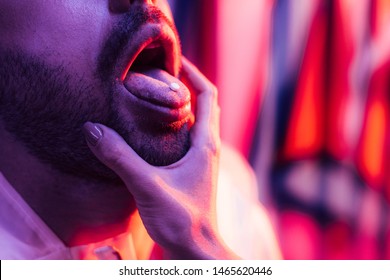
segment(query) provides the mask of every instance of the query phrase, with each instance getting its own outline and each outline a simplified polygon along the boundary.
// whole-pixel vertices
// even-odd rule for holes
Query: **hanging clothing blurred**
[[[259,198],[273,213],[284,257],[288,259],[390,259],[390,104],[390,0],[362,0],[358,2],[351,0],[249,0],[245,1],[221,0],[199,0],[195,1],[171,1],[182,40],[184,53],[218,86],[220,94],[222,140],[235,148],[249,159],[256,172],[259,184]]]

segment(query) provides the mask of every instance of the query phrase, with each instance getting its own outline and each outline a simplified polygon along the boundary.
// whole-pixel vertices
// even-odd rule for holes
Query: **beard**
[[[113,30],[104,45],[97,60],[96,67],[92,80],[76,76],[66,69],[66,61],[56,65],[49,64],[42,58],[16,50],[1,50],[0,55],[0,118],[6,129],[10,133],[27,148],[30,153],[45,163],[62,172],[92,180],[101,180],[118,183],[119,179],[116,174],[96,159],[86,144],[82,131],[83,124],[88,121],[104,124],[118,132],[130,146],[148,163],[159,166],[168,165],[181,159],[189,149],[190,143],[189,131],[190,127],[189,122],[185,121],[179,124],[171,124],[152,122],[142,113],[134,114],[130,117],[121,113],[121,109],[115,97],[112,73],[117,60],[118,53],[121,53],[133,34],[146,22],[163,20],[170,23],[159,10],[155,9],[144,10],[140,9],[129,12]]]

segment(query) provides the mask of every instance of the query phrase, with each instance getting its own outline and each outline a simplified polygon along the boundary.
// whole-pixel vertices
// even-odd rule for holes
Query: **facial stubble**
[[[93,83],[79,76],[72,75],[63,62],[56,66],[50,65],[41,58],[18,51],[1,51],[0,58],[0,116],[7,130],[19,141],[25,145],[30,153],[59,171],[92,180],[102,180],[116,182],[120,181],[116,174],[97,160],[88,147],[82,133],[82,126],[86,121],[90,121],[104,124],[118,132],[125,140],[144,160],[154,165],[168,165],[182,158],[188,150],[190,145],[189,128],[187,123],[173,126],[158,123],[150,124],[147,116],[135,115],[131,120],[125,119],[119,113],[118,103],[115,97],[116,91],[113,83],[112,70],[116,62],[115,57],[139,27],[149,21],[166,20],[159,10],[135,10],[126,15],[113,31],[104,45],[98,59]]]

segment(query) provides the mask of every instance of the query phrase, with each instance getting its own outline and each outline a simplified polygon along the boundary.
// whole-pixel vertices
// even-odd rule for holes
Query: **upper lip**
[[[155,48],[161,48],[164,53],[162,68],[173,76],[177,76],[179,71],[179,61],[178,57],[179,51],[179,45],[172,29],[167,24],[157,23],[149,23],[141,28],[135,35],[133,39],[129,42],[130,46],[126,48],[123,58],[120,62],[120,70],[121,68],[120,77],[122,82],[124,80],[138,56],[146,49]]]

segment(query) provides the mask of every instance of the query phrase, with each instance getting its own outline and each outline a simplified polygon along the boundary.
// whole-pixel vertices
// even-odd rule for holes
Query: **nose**
[[[127,12],[130,8],[131,5],[138,2],[138,3],[149,4],[153,4],[153,0],[109,0],[109,7],[111,12],[116,13],[123,13]]]

